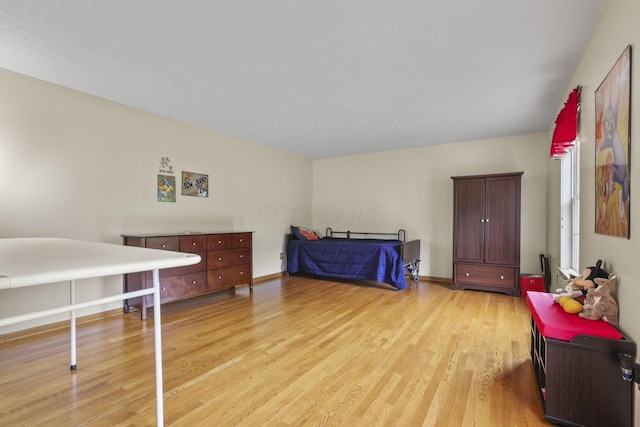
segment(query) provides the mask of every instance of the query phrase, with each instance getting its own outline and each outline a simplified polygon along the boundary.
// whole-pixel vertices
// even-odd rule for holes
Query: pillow
[[[317,240],[319,239],[319,235],[317,233],[310,229],[303,227],[301,227],[291,226],[291,230],[294,235],[295,235],[297,239],[302,240]]]

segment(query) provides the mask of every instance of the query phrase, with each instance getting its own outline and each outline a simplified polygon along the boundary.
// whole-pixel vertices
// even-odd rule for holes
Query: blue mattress
[[[287,273],[304,273],[321,276],[348,279],[371,280],[390,284],[398,289],[405,289],[407,285],[401,253],[401,242],[394,240],[362,239],[343,239],[326,237],[319,240],[292,240],[287,243]]]

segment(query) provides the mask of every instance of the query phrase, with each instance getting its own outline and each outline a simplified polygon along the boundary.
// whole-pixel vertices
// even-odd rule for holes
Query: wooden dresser
[[[253,283],[252,272],[252,232],[230,232],[228,233],[194,233],[172,234],[132,234],[122,235],[124,245],[199,254],[201,258],[200,263],[189,266],[160,270],[161,302],[165,303],[220,290],[232,288],[237,285],[248,284],[251,291]],[[153,286],[151,272],[124,274],[124,291],[127,292]],[[141,310],[143,320],[146,318],[146,308],[153,305],[152,299],[147,296],[124,300],[124,311],[129,312],[133,306]]]

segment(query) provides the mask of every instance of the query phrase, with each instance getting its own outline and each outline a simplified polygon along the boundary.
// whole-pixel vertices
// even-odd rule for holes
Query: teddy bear
[[[586,295],[589,289],[593,289],[597,286],[594,281],[595,278],[608,278],[609,274],[608,272],[601,268],[602,260],[598,260],[595,266],[585,268],[583,271],[581,276],[575,278],[564,288],[557,289],[553,301],[560,304],[561,298],[563,302],[568,299],[563,297],[569,297],[576,300],[580,303]],[[571,312],[575,313],[577,312],[573,303]],[[564,303],[560,305],[564,307]]]
[[[618,326],[618,304],[611,294],[612,291],[617,282],[617,277],[614,273],[607,278],[594,278],[597,287],[588,290],[582,312],[578,314],[580,317],[593,320],[597,320],[602,319],[613,325]]]

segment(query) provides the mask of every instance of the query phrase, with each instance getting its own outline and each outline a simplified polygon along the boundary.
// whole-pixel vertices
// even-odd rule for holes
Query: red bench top
[[[560,340],[569,341],[574,337],[582,334],[614,339],[622,339],[622,335],[615,327],[603,320],[592,320],[582,318],[576,314],[572,314],[565,312],[561,306],[553,301],[554,295],[551,293],[528,291],[526,298],[528,305],[538,329],[542,335],[546,337]]]

